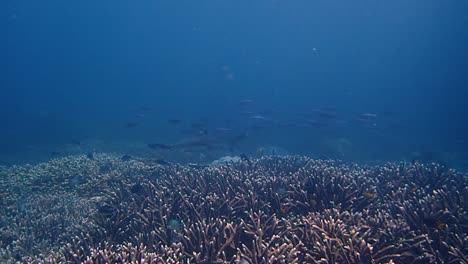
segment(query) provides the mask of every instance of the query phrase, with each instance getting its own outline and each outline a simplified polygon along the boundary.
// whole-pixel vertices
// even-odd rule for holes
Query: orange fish
[[[447,224],[441,220],[437,220],[435,224],[436,228],[439,229],[445,229],[447,226]]]
[[[317,205],[317,201],[314,199],[310,199],[310,203],[312,206],[316,206]]]
[[[280,214],[285,215],[287,213],[287,209],[285,207],[281,207],[279,210]]]

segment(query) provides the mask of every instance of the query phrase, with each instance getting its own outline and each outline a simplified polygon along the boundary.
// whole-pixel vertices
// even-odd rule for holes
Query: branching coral
[[[161,165],[150,161],[123,161],[109,155],[95,155],[94,160],[78,157],[69,157],[34,166],[8,168],[2,174],[0,191],[3,198],[0,204],[0,258],[7,262],[22,261],[101,263],[116,262],[151,263],[426,263],[466,263],[468,250],[467,233],[468,181],[466,175],[442,167],[436,164],[388,164],[374,167],[297,157],[265,157],[260,159],[215,166],[185,166],[174,164]]]

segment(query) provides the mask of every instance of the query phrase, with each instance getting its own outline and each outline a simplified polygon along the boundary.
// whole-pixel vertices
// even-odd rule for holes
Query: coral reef
[[[211,165],[219,165],[228,163],[233,162],[237,162],[241,161],[241,157],[237,156],[224,156],[212,162]]]
[[[0,169],[0,261],[10,263],[20,262],[65,263],[322,263],[468,263],[468,193],[468,176],[437,164],[403,163],[390,163],[380,166],[348,164],[330,160],[316,160],[299,156],[265,157],[255,160],[231,162],[214,166],[187,166],[135,160],[123,161],[116,156],[98,153],[92,160],[82,156],[67,157],[32,166],[17,166]]]

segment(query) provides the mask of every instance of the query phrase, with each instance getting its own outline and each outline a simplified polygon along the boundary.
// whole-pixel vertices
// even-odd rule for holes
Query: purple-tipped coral
[[[75,262],[92,263],[126,262],[143,263],[468,263],[467,217],[468,197],[467,176],[434,164],[390,164],[372,167],[298,157],[266,157],[256,160],[214,166],[194,167],[171,164],[162,166],[158,163],[135,161],[123,161],[107,155],[95,155],[94,160],[78,157],[65,158],[38,165],[5,169],[1,175],[0,257],[2,262],[39,261],[51,263]]]

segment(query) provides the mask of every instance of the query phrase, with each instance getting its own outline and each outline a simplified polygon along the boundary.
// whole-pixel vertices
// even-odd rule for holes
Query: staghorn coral
[[[97,263],[121,262],[154,263],[426,263],[467,263],[467,176],[436,164],[398,164],[390,163],[380,166],[367,166],[293,156],[283,157],[265,157],[255,160],[212,166],[185,166],[176,164],[160,165],[155,162],[134,160],[123,163],[117,156],[98,154],[93,161],[82,156],[68,157],[32,166],[2,168],[0,191],[2,198],[0,205],[0,259],[4,262],[32,262],[59,263],[70,262]]]

